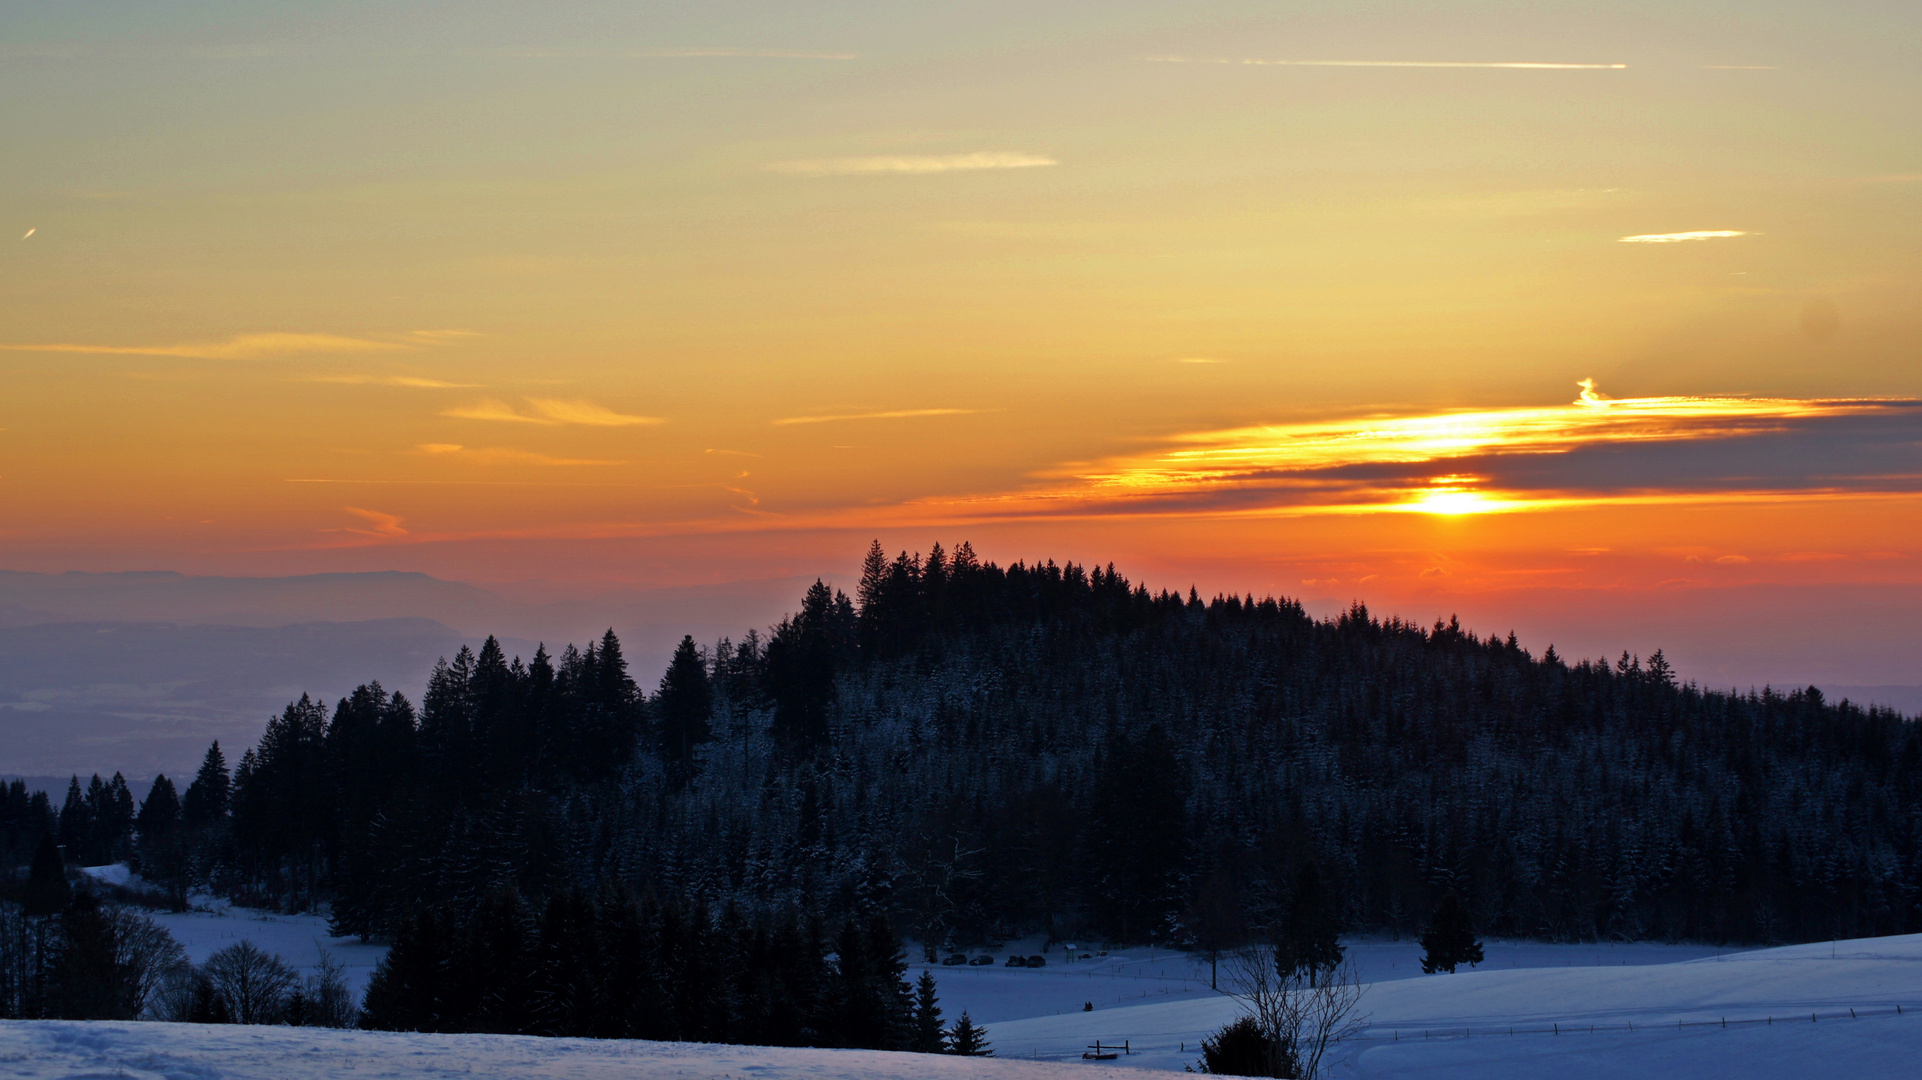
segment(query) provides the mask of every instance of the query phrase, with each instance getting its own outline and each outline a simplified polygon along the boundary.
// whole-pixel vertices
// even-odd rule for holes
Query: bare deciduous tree
[[[323,947],[313,974],[306,979],[304,989],[308,1010],[307,1023],[311,1026],[346,1028],[355,1026],[359,1013],[352,990],[345,981],[345,967]]]
[[[235,1022],[246,1024],[269,1024],[279,1022],[289,993],[298,985],[299,980],[294,970],[278,956],[266,953],[249,941],[244,940],[210,955],[202,969],[226,1003]]]
[[[1312,984],[1307,971],[1281,972],[1270,948],[1249,948],[1237,951],[1228,963],[1228,994],[1241,1002],[1270,1043],[1273,1075],[1312,1080],[1322,1075],[1325,1055],[1337,1043],[1360,1032],[1367,1018],[1355,1012],[1364,991],[1352,962],[1345,961]]]
[[[131,908],[113,907],[105,913],[112,932],[113,962],[116,970],[121,973],[121,986],[128,1014],[137,1018],[147,1011],[162,986],[179,970],[189,966],[184,950],[166,929],[155,923],[151,917]]]

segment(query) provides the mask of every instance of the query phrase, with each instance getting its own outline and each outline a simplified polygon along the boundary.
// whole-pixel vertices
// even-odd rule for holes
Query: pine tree
[[[446,942],[443,928],[431,910],[422,910],[397,934],[388,953],[380,960],[369,980],[364,994],[362,1026],[374,1030],[434,1032],[446,1030],[445,997]]]
[[[1484,956],[1481,942],[1477,939],[1468,911],[1458,895],[1452,889],[1443,896],[1420,939],[1424,952],[1421,965],[1424,973],[1446,972],[1453,973],[1459,965],[1466,964],[1472,967],[1483,961]]]
[[[71,894],[62,858],[53,833],[44,833],[33,858],[22,898],[24,915],[41,917],[55,915],[65,909]]]
[[[924,970],[916,985],[913,1035],[909,1049],[921,1053],[941,1053],[946,1049],[940,1008],[938,1002],[936,981],[929,970]]]
[[[230,810],[231,779],[224,756],[217,740],[211,744],[195,777],[184,794],[182,804],[183,823],[190,828],[204,828],[225,818]]]
[[[1339,919],[1335,898],[1323,885],[1315,860],[1303,861],[1297,876],[1284,920],[1282,935],[1276,946],[1275,960],[1278,973],[1285,978],[1298,973],[1307,975],[1311,986],[1315,985],[1321,975],[1339,966],[1346,950],[1338,941]]]
[[[993,1056],[993,1051],[987,1040],[987,1029],[974,1023],[965,1009],[948,1033],[948,1053],[963,1056]]]
[[[94,819],[92,806],[84,795],[76,774],[72,776],[59,817],[59,842],[65,849],[66,857],[81,865],[87,865],[91,862]],[[97,773],[93,779],[94,785],[100,783]]]
[[[712,738],[713,693],[706,666],[691,636],[684,636],[662,678],[655,706],[659,724],[658,737],[659,749],[676,781],[683,782],[694,774],[696,748]]]

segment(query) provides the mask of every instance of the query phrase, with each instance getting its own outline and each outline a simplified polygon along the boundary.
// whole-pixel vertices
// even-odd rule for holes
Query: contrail
[[[1629,65],[1616,63],[1488,62],[1347,60],[1228,59],[1195,58],[1175,56],[1156,56],[1144,58],[1151,62],[1172,63],[1236,64],[1257,66],[1360,67],[1402,68],[1468,68],[1501,69],[1601,70],[1624,70]]]
[[[22,239],[24,240],[34,235],[37,230],[37,228],[30,227],[23,236]]]

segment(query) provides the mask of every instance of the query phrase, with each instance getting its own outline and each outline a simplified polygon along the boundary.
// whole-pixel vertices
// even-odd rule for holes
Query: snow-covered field
[[[202,895],[199,909],[177,914],[160,912],[151,916],[180,942],[192,962],[200,964],[216,951],[246,939],[267,953],[277,954],[305,975],[317,963],[322,947],[347,969],[344,976],[357,995],[363,992],[373,969],[388,950],[384,945],[363,943],[356,937],[335,938],[329,934],[326,917],[310,914],[284,915],[216,903]]]
[[[16,1080],[305,1080],[344,1077],[356,1080],[409,1080],[453,1076],[509,1080],[628,1080],[638,1077],[684,1080],[880,1080],[904,1077],[934,1080],[1128,1080],[1119,1070],[1033,1062],[893,1053],[481,1035],[423,1035],[294,1028],[113,1022],[0,1021],[0,1074]]]
[[[1554,959],[1556,946],[1516,946],[1508,968],[1492,942],[1487,966],[1458,974],[1407,977],[1399,960],[1385,978],[1378,968],[1358,1007],[1370,1023],[1365,1039],[1340,1047],[1333,1060],[1335,1075],[1365,1077],[1532,1077],[1553,1073],[1557,1079],[1661,1076],[1771,1078],[1847,1075],[1853,1078],[1922,1076],[1922,934],[1788,947],[1651,963],[1662,946],[1632,946],[1611,965],[1607,947],[1588,947],[1589,964],[1572,951],[1562,964],[1528,962]],[[1134,1051],[1117,1065],[1178,1070],[1196,1059],[1198,1041],[1237,1015],[1232,999],[1196,997],[1093,1012],[1004,1021],[989,1032],[998,1053],[1013,1057],[1077,1061],[1086,1044],[1128,1042]]]
[[[1211,988],[1207,958],[1168,950],[1117,950],[1102,958],[1066,961],[1059,946],[1047,951],[1048,966],[1040,969],[1009,969],[1000,964],[1010,952],[1027,955],[1041,952],[1039,940],[1013,943],[994,952],[996,966],[978,968],[915,964],[910,976],[927,967],[937,978],[944,1013],[956,1017],[964,1009],[982,1023],[1082,1012],[1087,1003],[1097,1011],[1129,1006],[1222,997]],[[1651,943],[1563,945],[1534,942],[1490,940],[1485,943],[1486,962],[1477,970],[1637,966],[1716,956],[1726,952],[1710,946],[1668,945]],[[1379,982],[1420,977],[1420,946],[1411,939],[1355,938],[1344,941],[1362,981]]]
[[[246,939],[267,953],[278,955],[304,975],[312,971],[323,948],[345,968],[344,976],[357,995],[362,993],[373,969],[388,950],[385,945],[363,943],[356,937],[336,938],[329,933],[327,918],[316,914],[282,915],[262,910],[237,906],[203,892],[190,897],[190,910],[179,913],[152,911],[146,913],[171,933],[193,963],[202,964],[215,952]],[[140,890],[151,889],[123,863],[81,868],[81,874],[104,884]]]
[[[1490,940],[1481,968],[1452,975],[1421,976],[1413,942],[1363,938],[1347,944],[1367,987],[1359,1008],[1369,1023],[1363,1038],[1336,1048],[1331,1063],[1337,1077],[1590,1078],[1686,1076],[1690,1079],[1795,1080],[1835,1074],[1857,1080],[1922,1076],[1922,934],[1739,952],[1655,944],[1570,946]],[[39,1078],[105,1076],[287,1080],[334,1076],[419,1080],[450,1073],[486,1077],[614,1078],[635,1075],[725,1080],[939,1075],[943,1080],[1057,1080],[1073,1074],[1113,1079],[1121,1068],[1179,1071],[1197,1059],[1199,1041],[1238,1014],[1234,1000],[1208,989],[1206,964],[1184,954],[1136,951],[1070,963],[1053,949],[1045,969],[1008,969],[998,962],[1010,952],[1038,953],[1038,941],[1003,947],[993,968],[934,967],[946,1016],[968,1012],[990,1026],[993,1062],[875,1053],[476,1036],[440,1036],[155,1024],[0,1022],[0,1075]],[[161,917],[197,960],[242,937],[306,966],[322,944],[355,966],[358,985],[382,950],[326,936],[323,919],[227,909]],[[1109,1067],[1080,1060],[1094,1041],[1133,1048]]]

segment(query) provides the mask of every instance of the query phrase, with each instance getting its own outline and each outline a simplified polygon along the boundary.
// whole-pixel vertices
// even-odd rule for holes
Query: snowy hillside
[[[1713,950],[1655,945],[1565,946],[1489,942],[1489,963],[1457,975],[1417,976],[1408,942],[1360,941],[1350,946],[1370,984],[1360,1006],[1371,1023],[1365,1038],[1336,1051],[1334,1076],[1514,1079],[1552,1074],[1559,1080],[1672,1076],[1796,1080],[1843,1071],[1854,1080],[1913,1076],[1922,1057],[1922,934],[1716,955]],[[705,1080],[933,1076],[948,1080],[1046,1080],[1073,1075],[1111,1079],[1120,1073],[1079,1059],[1087,1043],[1128,1041],[1133,1051],[1114,1067],[1178,1071],[1198,1057],[1197,1042],[1235,1015],[1236,1003],[1195,983],[1188,956],[1166,954],[1029,970],[993,968],[944,970],[944,1004],[951,1017],[964,1008],[998,1019],[988,1032],[998,1058],[977,1060],[884,1053],[468,1035],[406,1035],[263,1027],[31,1022],[0,1022],[0,1071],[27,1080],[84,1075],[282,1080],[329,1076],[408,1080],[452,1072],[482,1077],[592,1078],[643,1075]],[[312,928],[300,923],[196,916],[197,952],[226,932],[265,925],[288,941]],[[1110,1007],[1013,1018],[1099,986]],[[1114,1005],[1131,992],[1162,998],[1149,1004]]]
[[[1496,969],[1399,978],[1376,971],[1359,1006],[1370,1022],[1366,1037],[1338,1052],[1335,1075],[1370,1077],[1534,1077],[1551,1070],[1562,1080],[1590,1077],[1686,1075],[1796,1078],[1827,1073],[1845,1062],[1852,1077],[1911,1076],[1922,1057],[1922,934],[1787,947],[1659,964],[1567,964],[1500,969],[1501,953],[1490,947]],[[1086,1044],[1128,1042],[1135,1052],[1117,1063],[1141,1068],[1178,1070],[1195,1060],[1198,1041],[1237,1015],[1234,1001],[1217,996],[1002,1022],[990,1031],[997,1052],[1010,1057],[1077,1060]],[[1537,946],[1537,959],[1547,959],[1558,946]]]
[[[1035,1062],[866,1051],[790,1049],[701,1044],[532,1038],[523,1036],[402,1034],[301,1028],[111,1022],[0,1021],[0,1075],[21,1080],[71,1080],[75,1077],[124,1077],[130,1080],[316,1080],[323,1077],[352,1077],[356,1080],[415,1080],[430,1076],[464,1075],[505,1080],[624,1080],[638,1076],[684,1080],[877,1080],[900,1077],[934,1080],[1114,1080],[1125,1075],[1116,1070]]]

